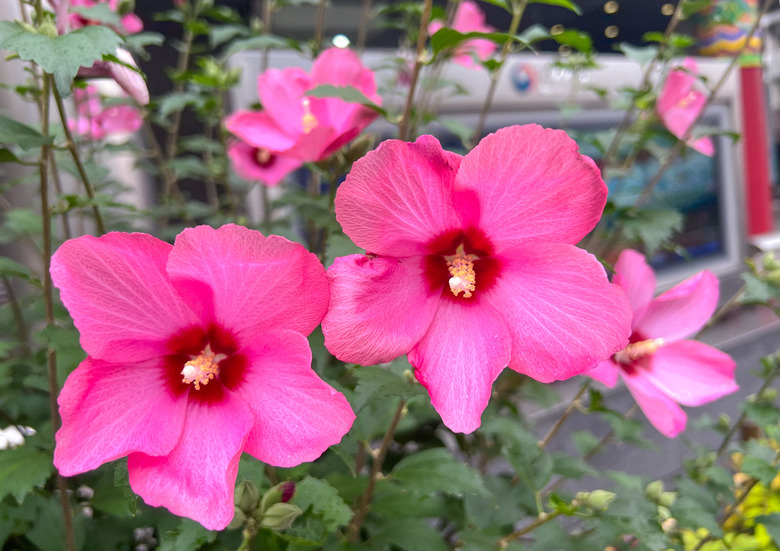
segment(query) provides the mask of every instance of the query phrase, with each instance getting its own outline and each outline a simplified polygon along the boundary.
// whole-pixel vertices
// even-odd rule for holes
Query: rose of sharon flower
[[[122,16],[120,24],[112,28],[121,34],[135,34],[143,31],[143,23],[139,17],[131,12]],[[119,7],[119,0],[58,0],[64,3],[69,3],[71,7],[93,7],[100,4],[107,4],[112,11],[116,12]],[[78,13],[70,13],[68,19],[71,28],[75,29],[94,24],[100,25],[104,24],[103,22],[91,20]]]
[[[305,162],[315,162],[325,159],[360,134],[377,116],[377,112],[360,104],[348,103],[338,98],[320,98],[306,97],[305,92],[320,85],[356,88],[376,104],[381,104],[373,71],[364,67],[356,54],[348,49],[332,48],[325,51],[315,60],[310,75],[299,68],[270,69],[258,77],[258,92],[264,111],[236,111],[225,120],[225,127],[245,143],[232,146],[229,153],[237,172],[243,177],[252,180],[259,179],[269,185],[277,184],[285,175],[301,166]]]
[[[477,3],[470,0],[463,0],[457,5],[451,28],[462,33],[478,32],[491,33],[497,30],[486,24],[484,12],[479,7]],[[475,57],[480,61],[487,61],[497,48],[496,43],[486,39],[478,38],[462,42],[454,50],[453,61],[468,68],[478,67]],[[431,36],[440,29],[444,27],[445,23],[437,20],[430,23],[428,31]]]
[[[81,78],[109,78],[115,81],[123,90],[126,93],[140,104],[146,106],[149,102],[149,94],[147,86],[143,76],[135,70],[118,63],[103,61],[97,61],[90,67],[81,67],[78,72],[77,76]],[[115,54],[117,58],[132,67],[137,68],[137,65],[129,52],[120,48],[116,50]]]
[[[327,308],[329,293],[324,270],[316,257],[294,242],[229,224],[218,229],[202,226],[183,230],[172,246],[146,234],[110,233],[99,238],[86,236],[64,242],[52,258],[51,276],[81,335],[81,344],[89,355],[67,379],[59,399],[62,427],[57,433],[54,463],[63,476],[79,474],[128,455],[129,484],[149,505],[166,507],[175,514],[190,517],[210,529],[223,529],[234,513],[233,492],[242,451],[272,465],[289,467],[318,458],[328,447],[339,442],[355,418],[346,398],[321,380],[311,368],[311,353],[306,336],[318,325]]]
[[[684,70],[674,69],[669,73],[656,103],[656,110],[662,122],[671,133],[679,139],[683,138],[699,115],[706,102],[706,95],[693,87],[697,81],[698,67],[693,58],[685,58],[683,65]],[[710,137],[703,137],[696,140],[689,140],[688,145],[703,154],[709,156],[714,155],[714,145]]]
[[[341,360],[366,365],[387,362],[405,353],[445,424],[456,432],[471,432],[480,425],[480,417],[490,398],[492,383],[506,366],[546,383],[585,372],[626,344],[630,329],[630,308],[624,293],[609,281],[597,258],[574,246],[598,223],[608,192],[593,160],[579,154],[577,144],[563,132],[529,125],[508,127],[486,137],[464,157],[444,150],[434,136],[421,136],[414,144],[390,139],[358,161],[336,194],[335,211],[345,233],[369,254],[338,258],[328,270],[332,298],[323,326],[326,347]]]
[[[687,416],[678,404],[698,407],[739,389],[734,378],[735,363],[727,354],[702,343],[684,338],[701,329],[713,313],[718,301],[718,280],[710,271],[702,271],[653,299],[656,282],[654,274],[642,255],[632,250],[623,250],[616,264],[613,281],[626,292],[634,311],[630,344],[587,374],[610,387],[615,385],[620,375],[639,406],[656,429],[668,437],[674,437],[685,428]]]
[[[90,140],[101,140],[110,135],[132,133],[141,128],[142,122],[140,114],[134,107],[127,105],[118,105],[107,107],[103,106],[99,93],[94,86],[87,86],[87,89],[75,89],[74,97],[77,108],[77,117],[68,121],[68,125],[71,130]]]

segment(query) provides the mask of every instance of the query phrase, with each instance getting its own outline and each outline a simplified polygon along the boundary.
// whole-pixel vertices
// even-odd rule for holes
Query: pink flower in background
[[[421,136],[414,144],[389,139],[356,163],[337,193],[334,210],[346,234],[369,254],[337,258],[328,271],[332,299],[323,324],[326,347],[340,360],[367,365],[387,362],[405,353],[445,424],[456,432],[471,432],[478,427],[495,379],[506,366],[546,383],[581,374],[626,345],[630,329],[630,307],[623,292],[609,281],[598,259],[574,246],[598,223],[608,194],[594,161],[579,154],[578,145],[563,132],[531,125],[508,127],[486,137],[464,157],[443,150],[434,136]]]
[[[260,181],[269,186],[276,186],[290,173],[301,167],[303,163],[297,159],[270,152],[266,149],[254,147],[244,142],[238,140],[228,147],[228,154],[238,175],[249,181]]]
[[[653,299],[656,284],[653,272],[641,254],[632,250],[623,250],[616,264],[613,281],[626,292],[634,312],[630,344],[587,374],[610,387],[616,385],[619,374],[650,422],[665,436],[674,437],[685,428],[687,416],[678,404],[697,406],[711,402],[738,389],[734,376],[735,364],[729,355],[702,343],[684,338],[699,331],[713,314],[718,302],[718,280],[710,271],[702,271]]]
[[[75,89],[74,98],[77,108],[77,117],[68,121],[69,128],[74,132],[91,140],[101,140],[111,135],[132,133],[138,130],[142,124],[141,116],[135,107],[128,105],[103,106],[99,93],[95,87],[89,86],[85,89]]]
[[[469,0],[462,0],[457,7],[451,28],[462,33],[476,32],[491,33],[497,30],[486,24],[484,12],[480,9],[476,2]],[[493,53],[497,48],[497,44],[490,40],[478,38],[465,41],[456,47],[453,56],[453,61],[468,68],[478,67],[478,63],[474,58],[480,61],[484,61],[490,58]],[[444,27],[445,23],[441,21],[432,21],[429,26],[428,31],[431,36],[440,29]]]
[[[685,58],[683,65],[684,70],[674,69],[669,73],[656,103],[656,110],[663,123],[670,132],[679,139],[683,138],[693,124],[706,103],[706,95],[694,87],[697,80],[698,66],[692,58]],[[688,145],[703,154],[709,156],[714,155],[714,145],[710,137],[703,137],[696,140],[689,140]]]
[[[121,24],[112,28],[121,34],[135,34],[143,30],[143,24],[140,18],[136,15],[131,13],[121,16]],[[112,11],[117,12],[119,5],[119,0],[53,0],[68,4],[72,7],[93,7],[99,4],[107,4]],[[72,29],[76,29],[90,25],[101,25],[105,23],[91,20],[80,14],[71,12],[68,17],[68,21]]]
[[[122,89],[127,94],[143,106],[149,104],[149,95],[147,86],[143,76],[136,71],[118,63],[103,61],[97,61],[90,67],[80,67],[77,76],[84,79],[95,78],[108,78],[114,80]],[[127,51],[122,49],[117,49],[115,56],[132,67],[137,67],[131,54]]]
[[[357,55],[348,49],[332,48],[322,53],[315,61],[309,75],[299,68],[289,68],[282,70],[269,70],[258,77],[258,89],[263,111],[236,111],[225,120],[226,128],[253,149],[265,151],[288,160],[286,166],[294,168],[291,159],[296,159],[302,163],[323,160],[356,137],[377,117],[377,112],[359,104],[349,103],[337,98],[320,98],[306,97],[305,92],[320,85],[328,84],[339,87],[354,87],[376,104],[381,104],[381,98],[377,95],[374,73],[363,66]],[[247,168],[236,165],[238,170],[247,173]]]
[[[56,436],[55,465],[65,477],[85,472],[127,455],[130,485],[149,505],[165,507],[176,514],[193,518],[209,529],[223,529],[234,513],[233,492],[242,451],[274,466],[291,467],[317,458],[348,431],[355,417],[344,396],[322,381],[311,368],[311,352],[306,336],[319,324],[329,301],[328,284],[321,264],[299,244],[229,224],[218,229],[202,226],[183,230],[172,246],[146,234],[109,233],[99,238],[85,236],[65,242],[52,258],[51,276],[81,335],[81,343],[88,356],[67,380],[58,400],[63,423]]]

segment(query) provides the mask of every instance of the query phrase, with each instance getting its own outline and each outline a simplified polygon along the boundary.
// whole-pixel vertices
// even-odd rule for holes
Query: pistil
[[[472,292],[475,291],[476,276],[472,260],[466,255],[459,253],[452,260],[447,263],[450,274],[449,285],[450,289],[455,296],[459,296],[459,293],[464,292],[463,297],[468,298],[472,296]]]
[[[619,363],[624,364],[630,364],[655,353],[664,343],[664,339],[658,338],[631,343],[623,349],[614,355],[614,360]]]

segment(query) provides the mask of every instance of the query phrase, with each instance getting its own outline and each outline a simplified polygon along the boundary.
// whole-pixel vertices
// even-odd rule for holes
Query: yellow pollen
[[[458,253],[453,259],[447,263],[449,271],[452,277],[449,280],[449,285],[452,292],[457,297],[461,291],[464,293],[464,298],[468,298],[472,296],[472,292],[475,291],[475,285],[476,279],[473,262],[466,256]]]
[[[256,153],[256,158],[257,162],[261,165],[265,165],[270,161],[272,156],[269,150],[263,148],[259,148]]]
[[[687,107],[696,100],[696,95],[693,90],[677,102],[677,108],[685,108]]]
[[[201,385],[207,385],[209,381],[213,379],[219,370],[219,365],[215,355],[208,348],[195,358],[185,363],[181,373],[183,377],[182,382],[190,384],[194,383],[195,389],[199,390]]]
[[[304,112],[302,118],[302,122],[303,132],[306,134],[310,133],[312,130],[318,126],[318,121],[315,115],[312,114],[310,106],[310,101],[307,97],[302,100],[302,105]]]
[[[629,364],[650,355],[654,354],[664,343],[664,338],[657,338],[631,343],[623,349],[615,354],[614,358],[616,362],[624,364]]]

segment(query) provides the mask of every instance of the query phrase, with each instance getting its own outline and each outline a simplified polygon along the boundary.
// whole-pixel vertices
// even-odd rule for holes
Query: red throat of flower
[[[614,359],[617,363],[624,364],[631,364],[645,357],[650,356],[656,352],[664,343],[664,339],[658,338],[634,342],[631,343],[623,349],[614,355]]]

